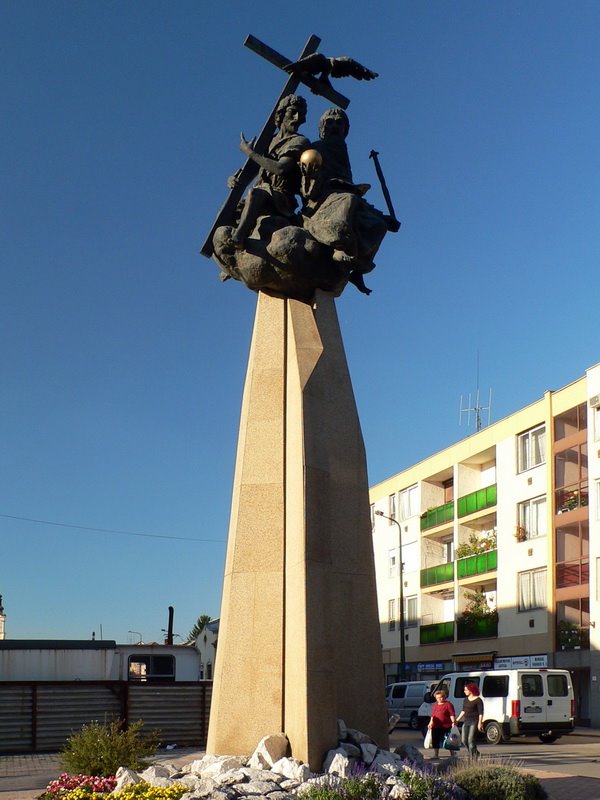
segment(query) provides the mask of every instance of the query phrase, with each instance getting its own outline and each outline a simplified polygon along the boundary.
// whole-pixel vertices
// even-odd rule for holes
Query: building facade
[[[579,723],[600,726],[600,623],[600,514],[600,368],[598,364],[576,381],[558,391],[549,391],[538,401],[371,488],[371,509],[385,682],[403,679],[432,679],[448,671],[512,666],[550,666],[570,669],[573,675]]]

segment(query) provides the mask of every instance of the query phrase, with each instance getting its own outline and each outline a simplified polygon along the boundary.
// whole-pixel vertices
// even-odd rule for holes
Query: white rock
[[[251,795],[260,796],[268,794],[278,789],[278,785],[271,781],[265,780],[247,783],[235,784],[232,788],[241,795]]]
[[[192,773],[200,775],[202,771],[212,764],[218,761],[217,757],[213,755],[204,755],[201,759],[197,759],[186,765],[182,769],[183,772]]]
[[[260,741],[250,759],[249,764],[252,768],[256,765],[252,761],[256,758],[257,762],[265,762],[269,768],[275,763],[286,755],[289,743],[285,733],[279,733],[266,736]]]
[[[308,765],[294,758],[284,757],[273,764],[272,771],[294,781],[303,782],[307,780],[310,776],[310,769]]]
[[[345,758],[349,758],[346,752],[341,746],[337,748],[328,751],[325,757],[322,767],[322,773],[329,773],[330,769],[329,768],[335,757],[339,755]]]
[[[343,750],[349,758],[354,758],[358,759],[362,758],[362,753],[360,747],[348,742],[340,742],[339,749]]]
[[[354,759],[350,759],[344,754],[336,753],[327,770],[328,774],[338,775],[338,776],[346,778],[352,771],[352,767],[357,763]]]
[[[398,781],[391,789],[388,796],[391,800],[405,800],[411,796],[411,791],[409,787],[399,782]]]
[[[249,781],[265,780],[274,781],[278,784],[280,784],[285,780],[283,776],[270,770],[260,770],[247,767],[245,767],[238,771]]]
[[[369,743],[374,743],[372,738],[366,734],[362,732],[352,728],[347,728],[347,739],[354,744],[359,745]]]
[[[371,764],[371,768],[379,774],[388,775],[392,775],[397,774],[398,770],[402,768],[403,764],[401,759],[388,751],[379,751]]]
[[[175,783],[172,779],[164,777],[154,777],[146,781],[148,784],[154,787],[167,788],[171,786]]]
[[[214,777],[229,771],[239,769],[245,765],[246,758],[235,756],[222,756],[217,758],[217,760],[202,769],[200,773],[202,777]]]
[[[127,786],[133,785],[141,782],[142,780],[136,771],[124,767],[119,767],[116,774],[117,783],[114,792],[120,791]]]
[[[368,765],[372,763],[375,758],[377,754],[377,746],[373,744],[369,743],[364,743],[360,745],[361,756],[363,761]]]
[[[143,780],[152,785],[157,785],[152,782],[159,778],[165,779],[166,778],[170,778],[171,772],[165,765],[154,765],[149,767],[139,774]]]

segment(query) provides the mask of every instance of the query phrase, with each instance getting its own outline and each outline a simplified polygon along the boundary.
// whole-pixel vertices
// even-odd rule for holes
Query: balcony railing
[[[420,644],[424,645],[450,641],[454,641],[454,621],[423,625],[420,626]]]
[[[420,521],[420,529],[423,531],[428,529],[453,520],[454,518],[454,503],[452,501],[439,506],[422,513]]]
[[[556,584],[557,588],[562,588],[590,583],[589,582],[589,562],[582,560],[566,563],[561,563],[556,565]]]
[[[497,485],[494,484],[459,498],[457,502],[457,511],[458,517],[462,517],[495,505],[497,501]]]
[[[498,624],[497,615],[484,616],[478,619],[461,620],[457,620],[457,640],[465,640],[483,638],[497,637],[498,629]]]
[[[421,588],[454,580],[454,562],[450,562],[431,567],[428,567],[421,570],[420,581]]]
[[[497,550],[491,550],[476,555],[468,556],[457,561],[457,578],[463,578],[478,575],[487,572],[497,570]]]
[[[562,625],[559,623],[557,634],[558,648],[561,650],[570,650],[589,649],[589,628],[586,627]]]

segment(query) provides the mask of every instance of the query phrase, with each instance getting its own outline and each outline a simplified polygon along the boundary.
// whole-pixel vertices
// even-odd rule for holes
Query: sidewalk
[[[0,800],[36,800],[48,783],[59,775],[61,771],[58,754],[37,753],[33,754],[0,756]],[[600,778],[592,778],[528,769],[527,771],[538,776],[551,800],[600,800]],[[204,751],[193,748],[178,748],[171,751],[162,751],[153,758],[153,762],[167,761],[176,765],[183,765],[204,755]],[[600,738],[600,731],[581,729],[570,735],[596,735]]]

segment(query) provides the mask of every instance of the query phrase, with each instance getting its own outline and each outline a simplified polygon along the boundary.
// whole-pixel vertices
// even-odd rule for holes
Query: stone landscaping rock
[[[133,785],[141,782],[142,780],[140,776],[135,771],[125,767],[120,767],[117,771],[116,776],[117,782],[114,792],[120,791],[127,786]]]
[[[348,729],[340,719],[337,728],[345,737],[345,741],[340,740],[338,747],[329,751],[325,757],[321,775],[312,775],[308,765],[296,759],[285,756],[277,757],[287,752],[289,744],[283,733],[263,738],[250,757],[206,755],[181,768],[167,763],[156,764],[139,773],[121,767],[117,774],[117,791],[126,786],[145,781],[153,786],[169,786],[176,782],[183,783],[190,790],[183,795],[182,800],[298,800],[312,786],[335,786],[343,779],[365,767],[382,777],[389,790],[389,800],[407,800],[411,793],[401,777],[413,772],[418,773],[424,762],[423,756],[415,746],[405,745],[392,752],[381,749],[367,736],[354,729]],[[468,796],[456,786],[453,795],[458,800],[468,800]],[[441,774],[451,765],[452,759],[447,759],[435,771]]]

